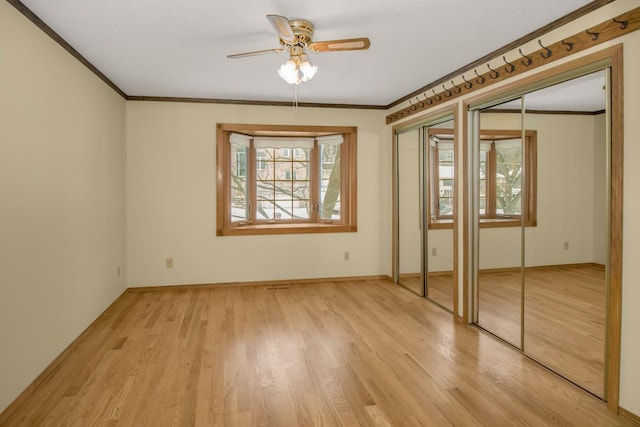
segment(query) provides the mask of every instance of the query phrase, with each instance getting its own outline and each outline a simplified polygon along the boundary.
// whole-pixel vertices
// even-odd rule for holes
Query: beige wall
[[[406,132],[398,134],[398,172],[399,186],[398,190],[399,208],[399,274],[421,273],[421,236],[420,221],[419,156],[420,134],[417,128]],[[453,231],[449,229],[429,229],[427,237],[428,251],[428,268],[429,272],[453,271]],[[436,252],[435,257],[433,253],[434,248]]]
[[[602,147],[605,129],[599,126],[600,134],[595,133],[598,115],[528,114],[525,119],[525,129],[537,131],[537,226],[525,228],[525,266],[555,265],[603,261],[596,256],[602,255],[604,244],[604,223],[601,215],[596,218],[596,203],[604,211],[602,190],[596,194],[596,176],[604,176],[605,157],[599,155],[598,170],[594,169],[596,162],[596,146]],[[520,247],[521,233],[519,228],[497,229],[480,229],[480,268],[516,267],[520,265]],[[520,114],[506,114],[484,113],[481,118],[482,129],[520,129]],[[564,241],[569,242],[569,250],[564,249]],[[596,242],[600,242],[601,248],[593,247]],[[604,189],[603,180],[597,188]],[[597,230],[599,239],[594,238]]]
[[[5,1],[0,3],[0,189],[0,411],[6,407],[40,372],[125,290],[125,175],[125,101]]]
[[[296,113],[289,107],[269,107],[204,104],[129,102],[127,119],[128,259],[130,286],[214,283],[390,274],[390,168],[390,143],[384,136],[384,111],[373,110],[300,108]],[[236,123],[358,126],[358,232],[352,233],[216,237],[216,123]],[[174,267],[168,270],[164,264],[167,257],[174,258]],[[350,261],[343,261],[344,251],[350,251]]]
[[[640,181],[640,169],[636,164],[640,159],[640,105],[640,82],[637,77],[640,69],[640,32],[636,32],[624,39],[624,92],[624,195],[623,258],[622,348],[621,365],[620,406],[640,416],[640,328],[640,311],[637,306],[640,301],[640,264],[637,260],[640,256],[640,221],[636,220],[640,211],[640,199],[637,193],[637,185]]]
[[[399,134],[397,138],[398,150],[398,208],[398,253],[399,263],[398,270],[399,274],[411,274],[420,273],[422,269],[421,252],[422,236],[420,218],[420,153],[419,149],[420,143],[420,134],[417,128],[408,132]]]

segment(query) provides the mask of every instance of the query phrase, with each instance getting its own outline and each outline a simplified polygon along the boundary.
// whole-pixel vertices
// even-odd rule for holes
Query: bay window
[[[218,124],[218,136],[217,235],[356,231],[356,128],[348,127],[245,125]]]

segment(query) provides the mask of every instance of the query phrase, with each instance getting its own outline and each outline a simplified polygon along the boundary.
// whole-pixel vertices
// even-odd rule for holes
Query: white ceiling
[[[314,2],[299,0],[192,0],[186,1],[164,0],[23,0],[23,3],[128,95],[262,101],[291,101],[294,89],[279,78],[276,69],[288,58],[286,53],[264,55],[232,60],[225,57],[229,54],[279,47],[278,39],[265,15],[274,14],[310,20],[316,27],[314,41],[359,37],[370,37],[371,48],[365,51],[310,53],[311,61],[320,68],[313,80],[298,86],[299,102],[372,105],[384,106],[591,2],[587,0],[406,0],[392,2],[385,0],[319,0]]]

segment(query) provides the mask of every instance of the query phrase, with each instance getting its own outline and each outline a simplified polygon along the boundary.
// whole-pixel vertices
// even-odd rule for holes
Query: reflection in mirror
[[[479,115],[480,124],[479,153],[476,165],[479,182],[477,200],[479,212],[477,290],[476,301],[477,305],[476,322],[481,327],[517,347],[521,349],[522,299],[522,229],[523,209],[523,190],[526,186],[523,163],[524,158],[520,114],[505,114],[501,112],[503,105],[497,105],[481,111]],[[520,103],[521,98],[513,102]]]
[[[398,247],[398,282],[420,296],[425,296],[423,274],[422,247],[421,188],[420,184],[421,132],[419,128],[397,135],[397,171]]]
[[[428,204],[429,208],[427,264],[428,268],[426,291],[427,297],[448,310],[453,310],[454,270],[453,256],[454,238],[453,228],[454,210],[455,171],[453,119],[432,126],[427,129],[428,141]]]
[[[525,126],[538,131],[538,225],[525,230],[524,317],[524,352],[548,367],[599,396],[604,396],[605,327],[606,281],[605,270],[607,246],[607,142],[605,72],[600,71],[525,95]]]

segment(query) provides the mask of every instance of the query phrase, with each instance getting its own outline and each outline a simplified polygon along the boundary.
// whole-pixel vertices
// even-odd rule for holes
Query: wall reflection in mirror
[[[506,153],[501,156],[497,145],[494,158],[484,139],[480,141],[478,173],[479,226],[476,323],[519,348],[527,355],[594,394],[603,397],[605,393],[605,339],[607,286],[606,273],[608,238],[607,234],[608,214],[608,121],[605,71],[600,71],[525,94],[522,98],[486,109],[479,113],[481,134],[511,129],[521,132],[526,129],[524,140],[520,140],[521,159]],[[494,178],[496,187],[489,183],[489,176]],[[512,203],[520,208],[508,207]]]
[[[398,283],[421,296],[425,296],[448,310],[453,310],[454,277],[453,270],[454,243],[453,238],[455,172],[453,119],[443,119],[435,124],[420,126],[404,132],[399,132],[396,137],[396,188],[397,214],[396,239]]]
[[[480,134],[477,171],[478,187],[478,217],[481,224],[479,231],[479,267],[477,283],[477,297],[478,301],[477,324],[517,347],[521,348],[522,304],[522,248],[521,231],[523,184],[524,174],[520,106],[522,99],[518,98],[509,104],[517,107],[513,113],[502,114],[505,105],[497,105],[482,111],[480,115]]]
[[[398,282],[420,296],[425,296],[423,271],[424,272],[423,262],[422,209],[421,161],[422,153],[422,129],[418,128],[398,135],[396,153],[397,168],[398,238]]]

